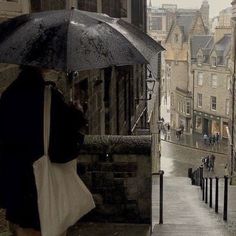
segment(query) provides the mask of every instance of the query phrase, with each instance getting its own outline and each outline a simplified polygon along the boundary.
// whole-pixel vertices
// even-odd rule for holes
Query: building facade
[[[197,11],[192,11],[188,12],[184,11],[180,11],[177,15],[176,19],[172,26],[166,39],[165,46],[166,50],[165,55],[166,70],[165,71],[165,83],[167,84],[165,94],[166,92],[167,102],[170,106],[169,108],[170,114],[170,124],[173,128],[177,128],[181,125],[183,125],[186,132],[191,132],[192,130],[193,93],[192,88],[192,82],[190,76],[190,38],[194,35],[207,35],[207,30],[204,24],[201,14]]]
[[[193,36],[191,40],[191,47],[192,55],[191,59],[192,63],[191,65],[193,76],[193,127],[194,131],[202,134],[213,135],[219,133],[221,137],[226,138],[228,137],[227,129],[230,116],[230,89],[231,73],[230,69],[231,51],[231,34],[225,34],[220,38],[216,38],[213,36]]]

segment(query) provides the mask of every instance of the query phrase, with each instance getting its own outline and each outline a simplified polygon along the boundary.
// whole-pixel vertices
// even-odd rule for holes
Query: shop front
[[[224,137],[226,130],[226,122],[224,122],[221,126],[221,117],[197,111],[194,111],[194,131],[198,133],[210,135],[213,135],[217,133]],[[225,126],[225,130],[224,132],[224,128]],[[222,131],[221,129],[222,126]],[[227,124],[228,126],[228,123]]]

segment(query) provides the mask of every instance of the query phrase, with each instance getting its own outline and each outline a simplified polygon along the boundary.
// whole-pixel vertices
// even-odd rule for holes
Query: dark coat
[[[0,101],[0,142],[1,146],[0,151],[0,207],[5,208],[8,220],[23,227],[28,227],[40,230],[40,227],[37,204],[37,195],[33,170],[33,163],[43,155],[43,111],[44,91],[45,83],[42,77],[37,74],[32,73],[31,76],[22,73],[15,82],[10,85],[2,95]],[[50,137],[49,154],[51,161],[61,163],[69,161],[77,157],[78,153],[77,143],[78,137],[78,131],[85,121],[81,112],[69,106],[65,103],[62,95],[54,88],[52,88],[51,121]]]

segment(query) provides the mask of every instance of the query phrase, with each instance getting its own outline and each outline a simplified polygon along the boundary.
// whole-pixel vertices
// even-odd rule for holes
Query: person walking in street
[[[212,143],[212,136],[210,134],[209,139],[209,147]]]
[[[220,139],[219,134],[217,131],[216,136],[216,143],[219,144],[219,137]]]
[[[208,135],[205,133],[203,137],[204,141],[205,146],[207,143]]]
[[[170,130],[170,124],[168,122],[167,127],[168,133]]]
[[[214,134],[212,137],[212,144],[215,145],[216,140],[216,136]]]
[[[6,219],[14,225],[17,236],[41,236],[41,231],[37,201],[37,192],[33,169],[33,163],[41,157],[44,153],[43,135],[44,93],[44,88],[49,85],[44,81],[44,71],[38,68],[28,66],[24,66],[21,71],[18,77],[3,93],[0,100],[0,165],[0,208],[6,209]],[[65,163],[78,157],[78,142],[83,143],[83,135],[79,134],[80,128],[85,125],[85,120],[82,112],[66,104],[62,95],[56,88],[51,85],[51,119],[49,149],[49,156],[52,162],[61,163]]]
[[[209,171],[214,171],[215,159],[215,155],[213,154],[211,154],[209,161]]]

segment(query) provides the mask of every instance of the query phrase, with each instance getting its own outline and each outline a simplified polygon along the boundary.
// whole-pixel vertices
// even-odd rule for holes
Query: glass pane
[[[78,2],[78,9],[81,10],[95,12],[97,12],[97,0],[81,0],[79,1]]]

